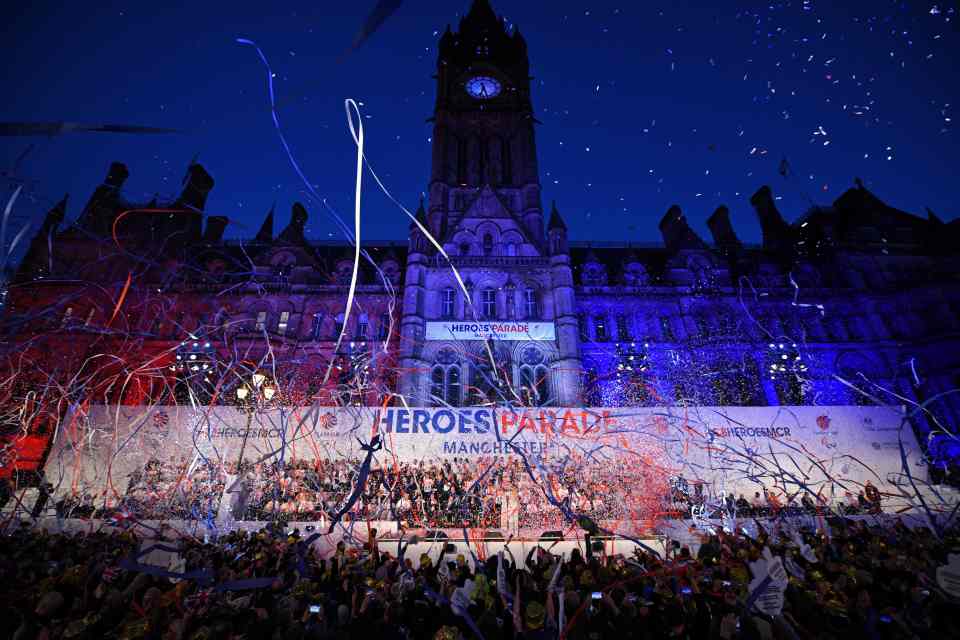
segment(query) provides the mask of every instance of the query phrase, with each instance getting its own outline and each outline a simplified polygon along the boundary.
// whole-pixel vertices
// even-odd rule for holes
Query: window
[[[547,367],[541,364],[536,366],[526,365],[521,366],[520,371],[520,388],[521,400],[528,406],[541,406],[545,404],[549,401],[549,395],[548,372]]]
[[[360,314],[357,326],[356,337],[360,339],[366,339],[368,332],[368,318],[367,314]]]
[[[496,372],[491,366],[489,361],[482,361],[472,367],[472,374],[469,388],[471,399],[471,404],[476,405],[481,405],[493,403],[503,398],[499,390],[502,386],[502,382],[498,377]]]
[[[491,234],[488,233],[483,236],[483,252],[485,256],[491,256],[493,253],[493,238]]]
[[[707,318],[704,315],[698,314],[693,318],[697,327],[698,335],[701,339],[705,339],[709,337],[711,333],[710,328],[710,324]]]
[[[606,323],[605,319],[601,316],[596,316],[594,319],[594,325],[595,339],[599,342],[606,341],[608,338]]]
[[[445,319],[452,319],[454,315],[455,291],[451,288],[444,288],[441,293],[441,316]]]
[[[280,336],[284,336],[287,331],[289,323],[289,317],[290,313],[287,311],[282,311],[280,315],[277,328],[277,332]]]
[[[525,317],[528,319],[533,319],[538,317],[539,313],[536,292],[533,288],[527,288],[524,292]]]
[[[255,324],[255,331],[260,332],[264,331],[266,326],[266,321],[267,311],[258,311],[257,314]]]
[[[470,245],[467,243],[460,243],[459,248],[459,252],[461,256],[468,256],[470,252]]]
[[[312,340],[316,341],[320,340],[322,336],[323,314],[319,312],[315,312],[313,316],[311,331],[311,336]]]
[[[582,314],[578,315],[579,336],[581,342],[585,342],[589,341],[589,334],[586,317]]]
[[[341,313],[336,316],[335,325],[335,335],[338,340],[343,331],[344,325],[344,315],[345,314]]]
[[[661,329],[663,336],[664,340],[673,342],[675,338],[670,321],[669,317],[660,317],[660,321]]]
[[[388,339],[390,331],[390,314],[385,313],[380,316],[380,321],[378,331],[378,341],[385,341]]]
[[[623,341],[629,341],[632,339],[630,333],[626,316],[622,315],[617,316],[617,328],[618,340]]]
[[[492,289],[483,289],[481,297],[481,313],[484,318],[491,319],[496,318],[496,292]]]
[[[437,364],[433,369],[431,375],[431,394],[430,401],[433,406],[461,406],[461,372],[458,364],[446,365]]]

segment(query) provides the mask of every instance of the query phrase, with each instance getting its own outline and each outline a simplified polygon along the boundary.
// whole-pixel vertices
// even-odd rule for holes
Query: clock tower
[[[518,31],[509,32],[486,0],[475,0],[455,32],[448,28],[439,41],[429,197],[416,214],[449,257],[443,259],[414,225],[407,257],[400,345],[401,368],[409,374],[400,377],[400,392],[409,404],[433,406],[495,405],[574,406],[579,402],[581,366],[571,263],[566,240],[566,227],[554,206],[547,235],[544,230],[526,42]]]
[[[464,218],[473,200],[487,187],[492,191],[521,225],[530,244],[543,251],[544,234],[530,87],[529,66],[526,43],[518,29],[509,34],[502,19],[497,17],[487,0],[475,0],[455,33],[448,27],[439,42],[432,156],[427,215],[431,232],[442,242],[446,241]]]

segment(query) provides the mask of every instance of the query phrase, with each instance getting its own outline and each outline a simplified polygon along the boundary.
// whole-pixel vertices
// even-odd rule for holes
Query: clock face
[[[469,79],[466,83],[466,89],[469,95],[477,99],[489,99],[499,95],[501,88],[501,83],[492,77],[484,76],[477,76]]]

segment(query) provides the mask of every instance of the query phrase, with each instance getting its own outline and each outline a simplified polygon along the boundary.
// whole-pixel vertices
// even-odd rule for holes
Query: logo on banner
[[[825,415],[821,415],[816,418],[817,426],[823,431],[827,431],[830,427],[830,418]]]
[[[321,415],[318,421],[319,427],[326,430],[334,429],[337,425],[337,417],[335,413],[328,412]]]

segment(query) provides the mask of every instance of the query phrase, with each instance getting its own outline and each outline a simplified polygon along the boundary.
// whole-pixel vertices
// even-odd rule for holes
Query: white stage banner
[[[551,322],[528,322],[524,321],[506,322],[426,322],[426,340],[437,340],[475,341],[491,339],[511,341],[555,341],[555,325]]]
[[[364,457],[359,445],[380,434],[385,447],[376,454],[376,465],[460,458],[522,457],[555,468],[565,464],[584,469],[616,460],[669,477],[671,485],[692,489],[701,484],[706,495],[729,493],[752,495],[764,485],[791,494],[806,486],[830,500],[843,498],[846,492],[856,495],[868,479],[882,491],[905,479],[904,458],[913,477],[926,478],[919,447],[899,408],[838,406],[775,407],[563,408],[516,410],[493,408],[335,408],[318,406],[248,413],[234,407],[193,408],[186,406],[92,406],[87,414],[74,416],[59,433],[46,465],[47,478],[62,489],[85,485],[101,493],[107,486],[122,491],[130,475],[142,470],[150,459],[187,465],[235,463],[242,453],[244,460],[270,462],[357,460]]]

